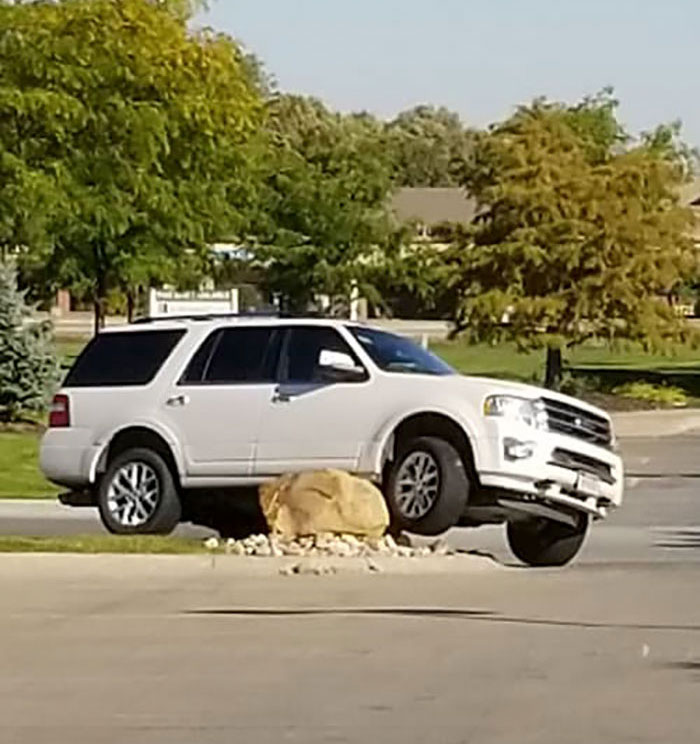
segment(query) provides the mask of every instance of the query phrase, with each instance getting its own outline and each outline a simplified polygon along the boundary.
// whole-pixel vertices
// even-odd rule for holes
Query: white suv
[[[326,468],[342,469],[370,478],[381,485],[396,528],[433,536],[453,526],[506,522],[509,543],[516,556],[530,565],[562,565],[574,557],[583,543],[590,521],[604,517],[622,501],[623,475],[608,414],[581,401],[527,385],[459,375],[439,358],[402,337],[349,321],[211,316],[147,321],[102,333],[85,347],[55,399],[41,450],[41,469],[51,481],[90,496],[108,530],[117,533],[168,533],[182,520],[182,494],[255,485],[281,473]]]

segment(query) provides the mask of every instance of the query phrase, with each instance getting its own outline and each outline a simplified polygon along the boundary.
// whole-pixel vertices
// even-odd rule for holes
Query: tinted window
[[[355,326],[351,326],[350,330],[379,368],[391,372],[440,375],[447,375],[456,374],[454,370],[440,358],[406,338],[391,333]]]
[[[190,362],[181,380],[184,383],[196,383],[201,382],[210,360],[214,349],[222,331],[215,331],[209,335],[199,348]]]
[[[351,356],[358,367],[362,366],[354,353],[338,332],[331,328],[321,327],[302,327],[291,329],[287,349],[284,376],[285,381],[297,383],[318,382],[324,381],[319,366],[320,354],[322,350],[342,352]]]
[[[227,329],[219,333],[209,362],[204,370],[203,380],[208,383],[274,382],[276,361],[277,334],[274,328],[253,328]]]
[[[152,380],[185,332],[184,330],[163,330],[155,331],[102,333],[93,339],[83,351],[70,371],[64,384],[68,387],[125,386],[145,385]]]

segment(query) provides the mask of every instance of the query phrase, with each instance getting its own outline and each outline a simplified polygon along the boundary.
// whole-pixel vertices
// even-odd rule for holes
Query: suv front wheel
[[[586,537],[590,520],[586,514],[577,514],[575,525],[569,525],[546,518],[536,517],[507,522],[507,536],[509,545],[514,555],[524,563],[534,567],[557,567],[566,565],[578,554]]]
[[[100,515],[105,526],[111,533],[128,535],[141,534],[169,534],[181,520],[181,505],[174,479],[168,465],[158,453],[146,448],[134,448],[122,452],[110,462],[100,482],[97,497]]]
[[[389,464],[384,483],[384,493],[392,520],[392,528],[424,535],[437,535],[454,526],[465,511],[469,493],[469,481],[461,457],[451,444],[441,438],[425,436],[411,439],[400,447],[394,460]]]

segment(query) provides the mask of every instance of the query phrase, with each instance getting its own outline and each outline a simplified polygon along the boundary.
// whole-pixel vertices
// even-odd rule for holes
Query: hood
[[[610,421],[610,416],[606,411],[574,397],[533,385],[500,379],[462,375],[458,375],[452,378],[442,378],[453,380],[452,384],[457,385],[475,395],[481,394],[484,398],[488,396],[497,394],[512,395],[534,400],[541,398],[546,398],[583,409]]]

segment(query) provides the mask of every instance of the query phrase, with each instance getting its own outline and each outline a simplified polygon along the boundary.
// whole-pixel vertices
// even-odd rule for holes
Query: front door
[[[212,333],[194,355],[181,381],[172,388],[165,403],[166,418],[183,443],[187,476],[201,478],[248,476],[252,474],[256,438],[262,414],[275,389],[274,379],[281,340],[281,333],[272,326],[221,329]]]
[[[309,326],[289,327],[284,341],[278,384],[264,406],[256,455],[256,475],[267,475],[322,468],[335,468],[353,471],[357,468],[361,452],[369,436],[368,414],[374,388],[360,361],[338,331],[330,326]],[[359,373],[354,381],[334,381],[323,374],[321,362],[325,358],[339,355],[352,358]]]

